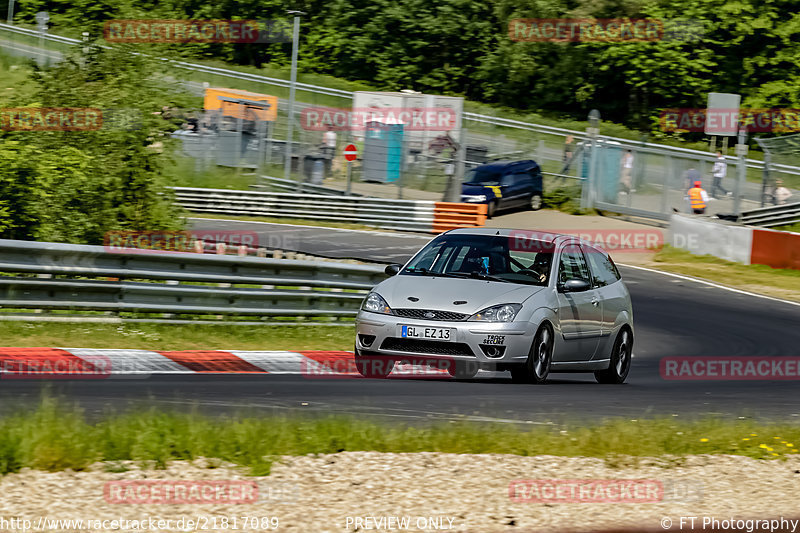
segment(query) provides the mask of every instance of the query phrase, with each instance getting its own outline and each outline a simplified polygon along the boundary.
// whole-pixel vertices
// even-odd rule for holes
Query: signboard
[[[708,135],[731,136],[736,136],[738,132],[740,101],[741,103],[741,95],[730,93],[708,93],[708,100],[706,112],[704,133]]]
[[[347,161],[350,162],[354,161],[357,157],[357,147],[353,144],[348,144],[344,149],[344,156]]]

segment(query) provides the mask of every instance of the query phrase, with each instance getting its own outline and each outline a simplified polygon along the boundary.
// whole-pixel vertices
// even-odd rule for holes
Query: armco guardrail
[[[362,197],[283,193],[252,191],[174,187],[176,202],[189,211],[232,215],[265,216],[354,223],[384,229],[437,233],[460,227],[483,226],[486,219],[486,205],[438,202],[421,200],[398,200]]]
[[[463,115],[464,120],[495,126],[563,136],[572,135],[579,139],[587,138],[586,132],[561,128],[528,122],[466,112]],[[291,83],[287,80],[186,62],[161,59],[177,68],[216,75],[240,80],[288,88]],[[626,146],[633,146],[667,150],[679,155],[690,157],[703,157],[708,156],[707,152],[652,143],[643,143],[623,138],[600,136],[604,139],[621,143]],[[42,35],[36,30],[0,23],[0,30],[38,38],[47,41],[80,46],[81,41],[52,34]],[[337,89],[298,82],[295,86],[297,90],[311,93],[352,99],[353,91]],[[770,164],[771,168],[782,173],[800,175],[800,167],[780,164]],[[762,170],[764,166],[763,160],[746,159],[747,167]],[[296,114],[301,112],[299,105]]]
[[[67,310],[75,312],[106,311],[117,313],[188,315],[276,316],[293,317],[308,316],[330,317],[355,316],[367,290],[386,277],[382,267],[366,265],[141,250],[109,251],[105,247],[7,240],[0,240],[0,272],[7,275],[0,276],[0,307],[5,311],[22,309]],[[161,317],[149,320],[171,321]]]
[[[298,183],[294,180],[269,176],[260,176],[261,183],[250,187],[256,190],[263,189],[270,187],[287,192],[296,192],[298,188]],[[302,192],[329,195],[345,196],[346,192],[341,190],[310,183],[302,183]],[[352,193],[348,196],[363,197],[361,194]]]
[[[800,222],[800,202],[787,204],[759,208],[741,213],[739,221],[744,224],[767,227],[771,227],[784,225],[788,225]]]

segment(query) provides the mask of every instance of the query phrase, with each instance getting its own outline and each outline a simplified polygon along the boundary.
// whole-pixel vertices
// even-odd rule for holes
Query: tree
[[[179,208],[175,207],[169,190],[164,187],[163,168],[173,150],[173,143],[166,134],[171,127],[157,112],[165,105],[181,105],[187,103],[169,92],[160,74],[160,67],[146,57],[134,55],[127,49],[90,46],[85,54],[71,57],[51,69],[34,70],[30,80],[34,85],[33,96],[13,104],[18,107],[103,109],[106,118],[115,113],[134,117],[139,123],[133,127],[120,126],[106,122],[99,131],[13,131],[2,134],[0,142],[0,231],[7,238],[66,241],[77,243],[102,243],[105,232],[114,230],[158,231],[182,227]]]

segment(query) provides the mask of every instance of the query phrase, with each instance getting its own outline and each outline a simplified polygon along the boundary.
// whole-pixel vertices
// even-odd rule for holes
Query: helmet
[[[694,187],[700,188],[702,184],[701,185],[701,181],[695,181],[694,183]]]

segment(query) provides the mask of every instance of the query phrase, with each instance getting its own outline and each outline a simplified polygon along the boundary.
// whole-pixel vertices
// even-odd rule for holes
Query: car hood
[[[461,279],[427,276],[397,275],[380,283],[374,290],[383,297],[391,308],[405,308],[437,310],[473,314],[489,306],[508,303],[521,303],[534,294],[542,290],[540,286],[488,281],[475,279]],[[409,300],[416,297],[417,301]],[[457,304],[453,302],[466,302]]]
[[[485,194],[489,199],[493,198],[497,196],[498,187],[492,187],[480,185],[473,185],[464,183],[462,186],[462,195],[476,195]]]

